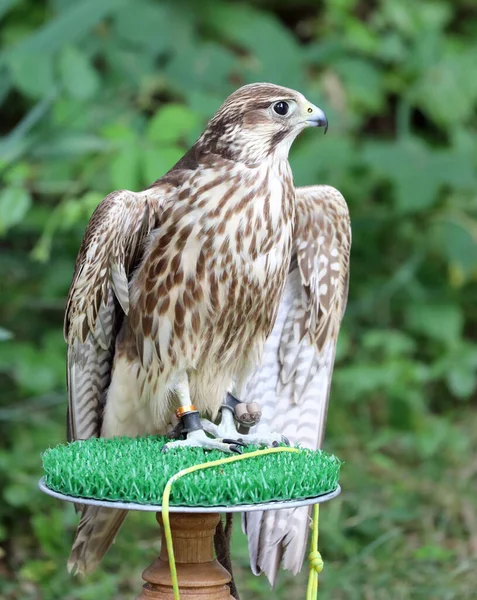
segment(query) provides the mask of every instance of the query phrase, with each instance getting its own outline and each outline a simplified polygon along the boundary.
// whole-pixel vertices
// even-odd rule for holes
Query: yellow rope
[[[169,505],[171,489],[174,482],[184,476],[193,472],[234,462],[268,454],[283,452],[300,452],[299,448],[282,447],[278,448],[270,448],[249,453],[200,464],[181,470],[170,478],[167,483],[164,490],[162,500],[162,517],[167,550],[173,589],[174,600],[180,600],[180,596],[177,573],[174,554],[172,534],[170,525],[169,512]],[[317,550],[318,536],[318,518],[319,512],[318,505],[315,505],[314,516],[312,542],[312,550],[309,555],[310,561],[310,573],[306,600],[315,600],[318,588],[318,573],[323,569],[323,563]]]
[[[310,570],[308,582],[306,600],[316,600],[318,593],[318,575],[323,569],[324,564],[320,553],[318,550],[318,538],[319,516],[319,504],[315,504],[313,512],[313,525],[311,545],[311,550],[309,556]]]

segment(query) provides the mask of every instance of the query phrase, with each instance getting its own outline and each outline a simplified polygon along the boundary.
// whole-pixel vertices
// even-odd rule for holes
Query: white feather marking
[[[119,302],[126,316],[129,312],[129,288],[128,281],[124,267],[122,264],[113,263],[111,266],[111,275],[112,285],[115,295]]]

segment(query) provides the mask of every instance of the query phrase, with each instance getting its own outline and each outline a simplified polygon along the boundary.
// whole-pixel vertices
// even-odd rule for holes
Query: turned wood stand
[[[218,563],[214,555],[214,534],[220,517],[218,513],[205,514],[197,513],[176,513],[170,515],[170,522],[173,538],[174,552],[181,596],[185,600],[233,600],[227,585],[231,578],[227,570]],[[169,564],[161,513],[157,513],[156,517],[161,527],[162,536],[161,551],[159,558],[144,571],[142,577],[146,582],[137,600],[174,600],[172,584],[169,568]]]

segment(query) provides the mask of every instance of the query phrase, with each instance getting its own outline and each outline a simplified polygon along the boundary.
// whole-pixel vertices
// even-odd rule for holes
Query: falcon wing
[[[68,344],[67,368],[68,408],[67,424],[68,440],[100,436],[103,405],[110,378],[116,334],[124,316],[129,310],[129,276],[140,259],[144,240],[155,225],[166,190],[160,186],[144,192],[117,191],[107,196],[96,209],[91,218],[81,245],[67,301],[64,328],[65,339]]]
[[[262,362],[247,383],[244,396],[245,402],[258,402],[262,409],[262,418],[256,430],[264,427],[283,434],[293,443],[313,449],[320,447],[323,439],[337,338],[347,301],[351,234],[348,208],[341,194],[329,185],[297,188],[297,217],[293,255],[287,282],[273,330],[266,344]],[[306,548],[308,534],[309,512],[307,508],[265,512],[254,512],[243,516],[244,531],[248,536],[252,571],[256,574],[265,572],[273,586],[282,558],[284,568],[297,573],[301,568]]]

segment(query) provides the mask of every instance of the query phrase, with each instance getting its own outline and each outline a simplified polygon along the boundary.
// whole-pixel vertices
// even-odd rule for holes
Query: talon
[[[285,445],[290,446],[290,442],[288,438],[286,436],[282,435],[281,438],[282,436],[282,441]]]
[[[233,452],[237,454],[243,454],[243,449],[235,444],[231,444],[229,448],[231,452]]]
[[[226,444],[230,444],[238,446],[246,446],[246,444],[240,439],[236,440],[232,439],[229,439],[225,438],[227,439],[222,439],[222,442]]]
[[[279,446],[279,442],[275,440],[272,443],[272,447],[276,448],[277,447]]]
[[[165,453],[169,452],[170,449],[167,444],[165,445],[164,445],[161,452],[165,454]]]

